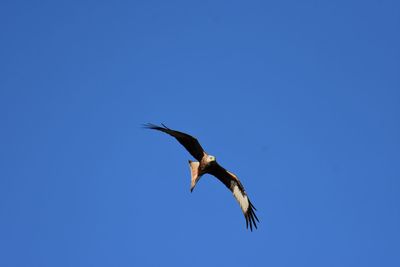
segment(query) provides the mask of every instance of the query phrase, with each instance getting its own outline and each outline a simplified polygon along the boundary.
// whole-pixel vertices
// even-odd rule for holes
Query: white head
[[[210,155],[208,155],[207,160],[208,162],[212,162],[217,160],[216,159],[214,156]]]

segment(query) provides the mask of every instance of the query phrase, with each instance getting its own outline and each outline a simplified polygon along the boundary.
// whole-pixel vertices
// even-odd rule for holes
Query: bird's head
[[[215,156],[209,155],[208,156],[208,162],[211,162],[209,163],[214,162],[216,161],[216,160]]]

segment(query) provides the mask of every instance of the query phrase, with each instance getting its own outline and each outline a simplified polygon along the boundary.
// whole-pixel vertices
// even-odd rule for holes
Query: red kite
[[[194,162],[189,160],[189,162],[191,173],[191,193],[200,179],[205,174],[210,174],[214,176],[224,184],[233,194],[233,195],[238,202],[246,219],[246,229],[249,225],[252,232],[253,226],[257,229],[256,221],[260,222],[254,212],[256,209],[250,201],[241,182],[236,175],[228,171],[218,164],[215,157],[206,153],[199,143],[197,139],[185,133],[170,129],[163,124],[162,125],[163,127],[148,123],[144,125],[145,128],[157,130],[168,134],[176,138],[179,143],[183,145],[190,154],[199,161]]]

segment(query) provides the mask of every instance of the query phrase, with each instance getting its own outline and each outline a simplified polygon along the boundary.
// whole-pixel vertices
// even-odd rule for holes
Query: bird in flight
[[[218,164],[215,157],[206,153],[199,143],[197,139],[185,133],[171,129],[162,124],[162,127],[149,123],[144,125],[144,128],[156,130],[166,133],[177,139],[178,142],[185,147],[185,149],[198,161],[193,161],[189,160],[191,175],[191,185],[190,189],[191,193],[200,179],[204,174],[210,174],[214,176],[224,184],[233,194],[233,195],[239,204],[246,220],[246,229],[250,226],[250,230],[253,231],[253,226],[257,229],[256,221],[259,222],[255,212],[256,209],[250,201],[241,182],[236,175],[228,171]]]

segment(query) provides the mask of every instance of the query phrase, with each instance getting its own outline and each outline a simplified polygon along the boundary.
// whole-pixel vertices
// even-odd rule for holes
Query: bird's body
[[[201,177],[203,175],[207,173],[211,170],[213,166],[216,162],[214,156],[211,156],[204,152],[204,156],[202,158],[200,162],[197,162],[189,160],[189,163],[191,171],[191,190],[192,192],[197,182]]]
[[[164,125],[162,127],[151,124],[146,124],[144,128],[152,129],[164,132],[176,138],[188,151],[192,156],[199,161],[193,161],[189,160],[189,164],[191,173],[191,185],[190,189],[192,192],[197,183],[204,174],[210,174],[214,176],[218,179],[231,191],[238,202],[245,216],[247,228],[250,224],[250,229],[257,228],[256,219],[258,223],[258,219],[254,212],[255,208],[248,198],[243,186],[236,175],[226,170],[218,164],[215,157],[206,153],[196,139],[188,134],[170,129]]]

